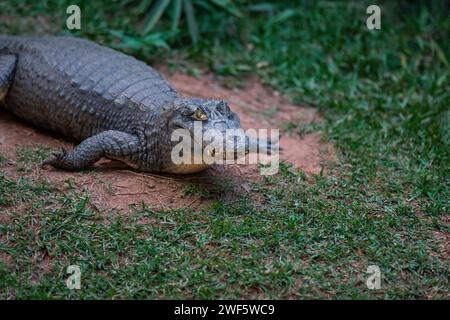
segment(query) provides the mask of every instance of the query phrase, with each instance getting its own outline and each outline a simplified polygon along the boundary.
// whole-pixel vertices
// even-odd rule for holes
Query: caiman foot
[[[68,170],[72,170],[77,169],[72,166],[69,166],[66,160],[65,160],[68,153],[64,148],[61,148],[61,152],[52,152],[52,155],[41,163],[41,167],[46,167],[44,166],[50,165],[57,168]]]

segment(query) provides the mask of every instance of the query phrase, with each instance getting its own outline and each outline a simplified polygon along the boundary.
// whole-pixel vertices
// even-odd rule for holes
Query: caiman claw
[[[52,155],[41,163],[41,167],[43,167],[47,165],[50,165],[54,167],[60,168],[64,162],[64,159],[67,154],[67,151],[63,148],[61,148],[61,152],[52,152]]]

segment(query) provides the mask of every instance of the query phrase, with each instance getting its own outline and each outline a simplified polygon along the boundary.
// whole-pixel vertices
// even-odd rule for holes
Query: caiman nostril
[[[208,149],[207,152],[208,155],[212,157],[214,157],[216,153],[216,149],[214,148],[210,149]]]

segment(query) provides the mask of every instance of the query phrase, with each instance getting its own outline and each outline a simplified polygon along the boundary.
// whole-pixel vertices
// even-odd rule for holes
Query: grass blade
[[[147,16],[145,20],[144,26],[142,30],[142,34],[146,34],[153,29],[154,26],[158,21],[170,2],[170,0],[157,0],[156,2],[151,9]]]
[[[217,6],[227,11],[233,15],[237,17],[241,17],[243,16],[239,9],[237,8],[231,0],[209,0]]]
[[[139,15],[141,15],[145,13],[152,3],[152,0],[143,0],[138,6],[137,5],[133,11],[133,13],[135,13]],[[126,8],[121,7],[124,9]]]
[[[172,23],[171,30],[174,31],[178,28],[180,20],[181,15],[182,1],[183,0],[174,0],[173,3],[172,19]]]
[[[186,15],[188,27],[192,42],[195,44],[198,42],[199,35],[197,23],[195,18],[194,9],[191,0],[184,0],[184,8]]]

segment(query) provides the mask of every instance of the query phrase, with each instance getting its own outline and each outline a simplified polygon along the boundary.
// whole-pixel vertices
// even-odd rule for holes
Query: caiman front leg
[[[84,140],[71,151],[67,152],[63,150],[62,152],[53,154],[53,156],[43,162],[42,165],[51,165],[57,168],[68,170],[75,170],[89,167],[102,157],[106,157],[119,160],[124,162],[128,162],[139,153],[139,141],[137,136],[124,132],[112,130],[108,130],[95,135]]]

